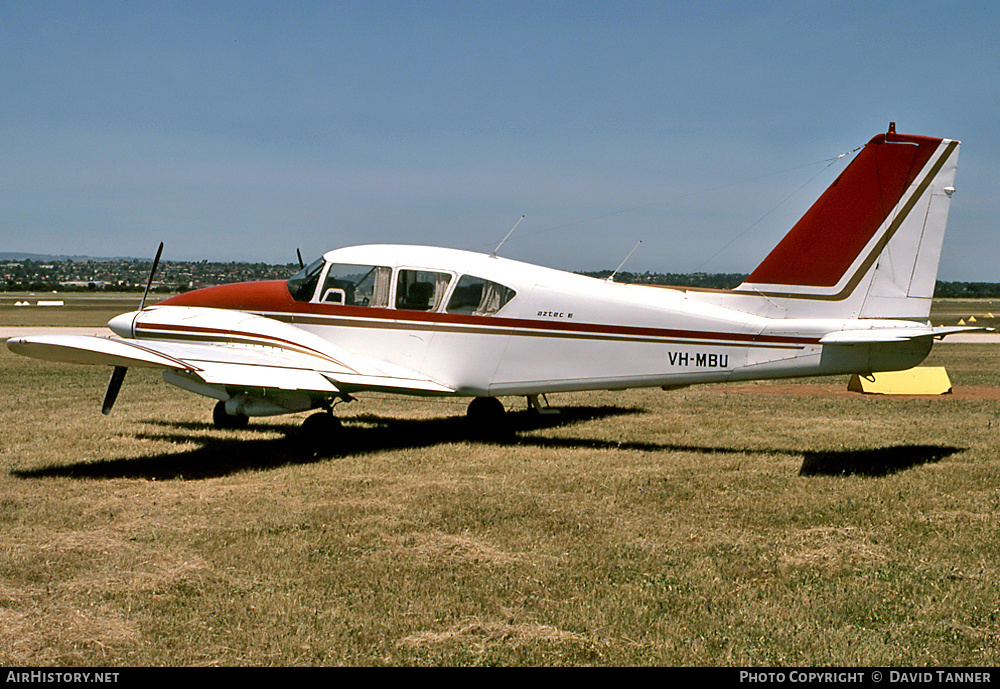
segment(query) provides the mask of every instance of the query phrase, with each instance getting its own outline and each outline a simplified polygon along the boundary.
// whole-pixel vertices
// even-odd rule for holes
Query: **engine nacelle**
[[[305,411],[312,408],[312,400],[308,395],[290,392],[291,393],[277,393],[264,398],[241,395],[233,396],[225,402],[226,413],[232,416],[272,416]]]

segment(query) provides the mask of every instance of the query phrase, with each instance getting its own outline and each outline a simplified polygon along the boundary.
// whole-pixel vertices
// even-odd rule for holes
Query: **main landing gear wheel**
[[[217,429],[239,429],[246,428],[249,423],[249,417],[244,415],[231,415],[226,412],[226,403],[220,400],[215,406],[213,410],[213,423]]]

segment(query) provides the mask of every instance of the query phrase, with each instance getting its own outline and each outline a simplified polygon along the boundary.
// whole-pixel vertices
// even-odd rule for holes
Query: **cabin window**
[[[405,310],[432,311],[437,309],[442,302],[451,280],[451,275],[446,273],[412,270],[399,270],[396,287],[396,308]]]
[[[325,263],[323,258],[318,258],[286,281],[287,287],[291,297],[297,301],[309,301],[313,298],[319,278]]]
[[[353,306],[387,308],[389,304],[389,294],[391,282],[391,269],[387,267],[349,264],[330,264],[319,295],[321,303]]]
[[[446,308],[449,313],[492,316],[497,313],[515,296],[516,292],[504,285],[470,275],[465,275],[460,278]]]

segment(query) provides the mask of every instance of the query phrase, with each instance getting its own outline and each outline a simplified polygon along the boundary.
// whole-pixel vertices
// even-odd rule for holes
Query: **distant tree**
[[[934,296],[938,298],[1000,298],[1000,284],[996,283],[980,282],[946,281],[937,281]]]

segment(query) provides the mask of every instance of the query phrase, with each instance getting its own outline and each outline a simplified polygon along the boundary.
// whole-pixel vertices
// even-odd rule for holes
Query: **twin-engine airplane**
[[[7,345],[15,353],[51,361],[114,366],[103,410],[109,413],[128,367],[162,368],[165,382],[217,400],[213,417],[217,427],[242,427],[250,417],[325,410],[306,419],[307,427],[334,428],[333,404],[364,391],[472,398],[467,415],[488,425],[502,420],[501,396],[527,396],[530,407],[539,408],[545,393],[656,386],[667,389],[701,383],[903,370],[921,363],[937,338],[972,327],[931,327],[928,321],[959,150],[959,141],[897,134],[892,123],[887,133],[875,136],[754,271],[735,290],[719,291],[620,284],[482,254],[421,246],[371,245],[332,250],[287,280],[226,285],[196,290],[112,319],[108,324],[117,337],[59,335],[12,338]]]

